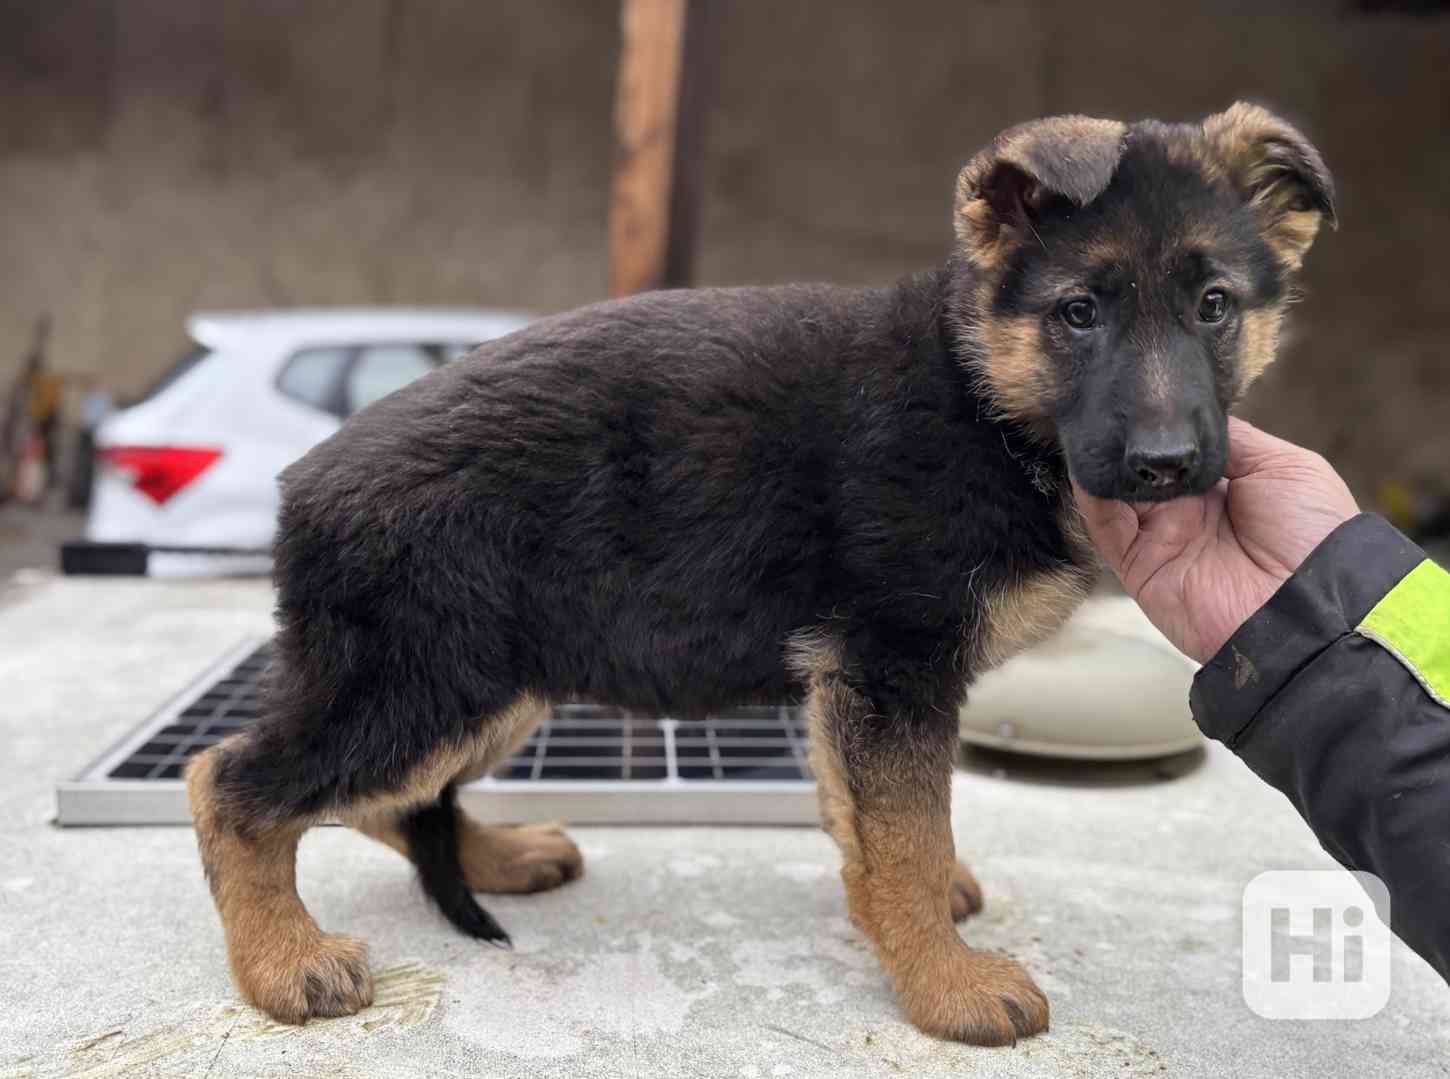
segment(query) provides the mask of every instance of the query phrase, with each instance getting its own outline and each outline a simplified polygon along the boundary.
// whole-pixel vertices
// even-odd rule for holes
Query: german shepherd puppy
[[[849,913],[876,950],[911,1021],[929,1034],[994,1045],[1047,1029],[1049,1004],[1020,964],[964,945],[953,925],[982,902],[972,874],[955,860],[949,810],[959,702],[976,675],[1053,632],[1090,589],[1096,562],[1077,520],[1068,476],[1099,497],[1157,501],[1204,492],[1219,482],[1226,457],[1226,411],[1272,359],[1292,280],[1323,218],[1334,221],[1332,182],[1319,154],[1297,130],[1260,108],[1241,103],[1196,125],[1059,117],[1012,127],[966,165],[955,188],[955,250],[943,266],[877,289],[817,285],[665,292],[594,305],[536,323],[379,401],[285,472],[275,563],[278,631],[262,717],[254,729],[199,756],[187,774],[202,860],[224,927],[231,970],[244,996],[285,1023],[358,1012],[373,996],[363,943],[322,932],[299,901],[293,878],[298,837],[322,818],[340,818],[408,855],[440,909],[464,933],[501,944],[509,939],[472,893],[538,891],[580,876],[580,852],[557,828],[485,826],[458,811],[454,786],[506,760],[557,701],[578,696],[691,716],[744,701],[806,695],[823,824],[840,846]]]

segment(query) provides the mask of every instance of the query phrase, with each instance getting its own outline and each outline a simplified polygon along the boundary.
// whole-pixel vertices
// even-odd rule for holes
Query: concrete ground
[[[1008,951],[1025,962],[1053,1002],[1052,1032],[1005,1049],[981,1050],[922,1037],[903,1020],[873,957],[846,919],[833,845],[816,829],[578,828],[589,867],[584,879],[555,893],[488,901],[518,945],[508,953],[462,939],[425,905],[404,861],[345,829],[316,830],[304,842],[299,865],[302,894],[323,926],[366,937],[379,983],[378,1003],[356,1017],[281,1028],[239,1002],[226,976],[222,942],[188,831],[180,828],[61,830],[52,825],[54,782],[78,771],[240,636],[266,628],[270,598],[264,583],[59,580],[31,573],[0,590],[0,1039],[0,1076],[369,1076],[702,1076],[1424,1076],[1450,1073],[1450,992],[1426,965],[1396,943],[1391,1002],[1377,1017],[1359,1022],[1274,1022],[1253,1016],[1240,998],[1240,896],[1258,871],[1332,865],[1286,802],[1219,747],[1176,767],[1108,771],[1020,767],[999,759],[959,776],[954,819],[960,847],[987,889],[987,908],[963,930],[974,945]]]
[[[55,570],[59,564],[59,546],[63,541],[79,538],[84,534],[85,516],[83,512],[67,510],[51,505],[41,508],[8,501],[0,503],[0,582],[8,580],[15,571],[26,569]]]

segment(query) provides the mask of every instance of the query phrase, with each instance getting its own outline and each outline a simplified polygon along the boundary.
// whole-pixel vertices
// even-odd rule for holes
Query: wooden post
[[[700,133],[699,108],[705,88],[704,58],[708,50],[704,16],[705,0],[621,0],[622,52],[619,66],[615,107],[616,147],[612,183],[609,226],[610,294],[618,296],[651,289],[689,284],[697,210],[697,185]]]

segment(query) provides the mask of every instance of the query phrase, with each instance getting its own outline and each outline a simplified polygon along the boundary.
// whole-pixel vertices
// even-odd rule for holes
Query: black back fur
[[[943,269],[878,289],[795,286],[658,293],[582,308],[497,341],[366,409],[287,471],[276,556],[279,632],[267,714],[248,753],[224,760],[218,781],[266,817],[310,813],[397,785],[430,749],[462,737],[528,689],[552,700],[575,695],[691,715],[731,703],[796,692],[784,655],[791,635],[823,629],[843,645],[850,667],[873,673],[910,668],[913,677],[866,688],[887,707],[901,693],[940,699],[946,683],[966,676],[952,654],[973,635],[982,595],[1071,559],[1059,522],[1061,458],[997,421],[960,361],[945,314],[952,273]],[[920,685],[920,670],[940,671],[941,686]]]

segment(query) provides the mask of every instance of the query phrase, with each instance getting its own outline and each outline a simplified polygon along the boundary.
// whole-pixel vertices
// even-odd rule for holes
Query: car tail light
[[[98,449],[97,456],[100,461],[126,476],[135,488],[158,505],[163,505],[203,473],[223,455],[220,449],[200,447],[110,446]]]

